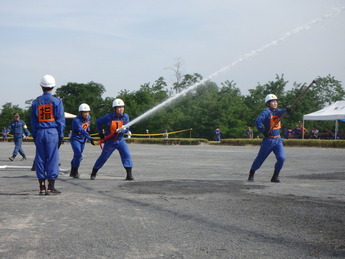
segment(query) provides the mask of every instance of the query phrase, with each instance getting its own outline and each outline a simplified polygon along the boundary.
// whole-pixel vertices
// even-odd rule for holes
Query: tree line
[[[226,81],[218,85],[210,80],[205,82],[156,112],[135,124],[131,128],[132,133],[145,133],[146,129],[150,129],[150,133],[160,133],[193,128],[191,137],[213,139],[213,131],[218,127],[222,130],[222,138],[243,138],[247,126],[254,128],[254,134],[259,135],[254,126],[254,121],[261,111],[266,108],[264,102],[265,96],[270,93],[276,94],[279,99],[279,107],[283,108],[293,103],[296,99],[311,82],[303,83],[293,83],[293,87],[289,90],[285,89],[289,81],[284,80],[284,75],[276,75],[274,80],[263,84],[258,84],[254,89],[250,89],[248,95],[243,95],[234,81]],[[70,82],[55,89],[54,96],[61,98],[64,104],[65,111],[76,114],[80,103],[86,103],[90,105],[92,118],[91,133],[97,133],[95,123],[97,119],[112,111],[112,103],[115,98],[122,98],[126,105],[125,111],[132,120],[152,108],[185,89],[201,81],[203,77],[199,73],[181,75],[178,81],[170,88],[163,77],[158,78],[155,82],[142,84],[138,90],[130,91],[125,89],[120,91],[116,97],[101,97],[107,91],[103,85],[92,81],[88,83],[74,83]],[[344,99],[345,91],[341,83],[332,76],[315,78],[316,85],[307,92],[294,108],[291,114],[285,117],[282,122],[283,128],[292,129],[302,120],[304,114],[316,111],[336,101]],[[13,112],[19,112],[30,129],[30,107],[33,99],[26,100],[27,108],[23,109],[9,103],[3,104],[0,116],[0,121],[2,128],[7,126],[13,119]],[[320,121],[316,122],[306,121],[306,128],[311,128],[316,124],[320,131],[326,127],[332,129],[335,122]],[[191,132],[182,132],[170,137],[189,137]],[[66,137],[71,127],[72,120],[66,119]],[[340,128],[341,132],[345,126],[342,122]]]

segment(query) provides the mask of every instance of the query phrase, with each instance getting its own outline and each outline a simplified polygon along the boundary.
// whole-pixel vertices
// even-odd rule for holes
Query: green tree
[[[316,110],[322,105],[320,100],[318,98],[315,93],[317,93],[311,89],[303,95],[297,104],[292,107],[292,112],[286,116],[284,120],[283,119],[283,124],[284,128],[293,129],[302,119],[304,114],[306,114]],[[280,107],[286,107],[293,104],[305,90],[309,84],[300,84],[294,83],[292,89],[286,92],[285,97],[280,103]]]
[[[336,101],[343,100],[345,96],[345,92],[342,86],[340,81],[336,80],[332,76],[328,75],[327,77],[319,77],[315,80],[316,84],[313,85],[293,108],[293,112],[288,116],[285,121],[288,128],[294,128],[297,123],[303,120],[303,115],[314,112],[323,108],[327,106]],[[309,84],[297,84],[295,83],[293,89],[287,92],[285,102],[287,104],[293,103]],[[334,124],[333,122],[322,121],[316,123],[322,128],[326,127],[328,128],[332,128]],[[312,127],[316,122],[311,121],[306,123],[306,128]]]
[[[203,78],[200,74],[196,73],[192,73],[194,74],[185,74],[180,82],[178,82],[174,83],[173,89],[178,93],[187,88],[201,81]]]
[[[63,102],[65,111],[70,113],[77,114],[79,105],[83,103],[87,103],[91,109],[91,132],[96,132],[95,123],[96,119],[104,115],[103,113],[105,109],[105,103],[102,98],[103,93],[105,93],[105,89],[103,85],[92,81],[86,84],[80,83],[73,83],[69,82],[67,85],[63,85],[59,88],[56,89],[55,96],[61,98]],[[66,123],[66,131],[70,131],[71,123]]]
[[[216,83],[208,80],[159,110],[132,126],[132,133],[144,133],[147,127],[153,133],[162,133],[166,130],[171,131],[193,128],[192,136],[213,139],[213,132],[216,127],[220,127],[223,133],[223,138],[242,138],[247,125],[254,127],[254,121],[260,112],[266,108],[264,101],[266,95],[270,93],[276,94],[279,99],[279,107],[284,108],[288,105],[292,104],[310,83],[294,83],[291,90],[284,91],[288,82],[284,79],[284,75],[276,75],[275,80],[262,84],[258,84],[255,89],[250,89],[248,96],[243,96],[240,90],[233,81],[224,81],[219,88]],[[92,120],[91,132],[95,132],[95,120],[112,111],[112,104],[114,97],[101,98],[106,91],[103,85],[91,81],[87,84],[69,83],[56,89],[56,96],[63,100],[65,111],[77,114],[80,103],[90,104]],[[283,128],[292,128],[302,120],[304,114],[316,111],[336,101],[345,99],[345,91],[340,81],[329,75],[325,77],[318,77],[315,84],[301,99],[293,109],[292,113],[285,117],[282,122]],[[129,114],[131,121],[171,97],[173,91],[167,89],[167,85],[163,77],[159,77],[154,83],[145,83],[136,91],[121,90],[116,97],[124,100],[126,105],[125,112]],[[180,64],[174,70],[177,80],[174,86],[177,93],[202,81],[202,76],[197,73],[181,75]],[[30,109],[25,110],[6,102],[0,114],[1,123],[6,126],[12,121],[14,112],[19,112],[26,123],[30,125],[29,117]],[[176,134],[170,137],[189,137],[189,132]],[[318,122],[318,125],[326,125],[331,129],[330,122]],[[29,100],[25,102],[30,106],[33,100]],[[71,123],[67,122],[67,131]]]
[[[345,96],[345,91],[341,84],[341,81],[336,80],[333,76],[329,75],[326,77],[319,77],[315,80],[316,84],[316,86],[311,90],[316,93],[315,94],[317,98],[317,100],[323,104],[325,106],[329,105],[334,102],[341,100],[343,100]]]
[[[218,110],[220,123],[219,126],[221,129],[223,134],[223,138],[243,137],[243,135],[248,124],[252,127],[253,123],[251,120],[250,113],[251,109],[245,104],[244,100],[244,96],[242,96],[240,89],[236,87],[236,83],[232,81],[226,81],[223,83],[221,83],[222,86],[219,92],[217,103],[218,103]]]
[[[0,115],[1,129],[3,129],[3,127],[6,127],[14,120],[13,115],[15,113],[19,113],[20,115],[20,119],[25,121],[25,122],[29,127],[30,123],[30,116],[28,110],[24,110],[22,109],[17,105],[12,105],[11,101],[7,103],[5,103],[2,107]]]
[[[59,88],[56,89],[56,96],[62,99],[64,105],[65,111],[73,113],[78,113],[78,108],[81,103],[87,103],[91,108],[91,109],[96,111],[101,105],[103,100],[101,96],[105,93],[105,89],[103,85],[92,81],[85,84],[73,83],[69,82],[67,85],[63,85]]]
[[[191,93],[189,99],[186,99],[186,103],[183,107],[187,114],[190,121],[186,124],[185,128],[193,128],[193,134],[207,138],[212,138],[212,133],[217,126],[218,128],[221,123],[219,115],[219,108],[217,100],[219,94],[219,90],[217,86],[214,82],[207,81],[196,88],[195,92]]]

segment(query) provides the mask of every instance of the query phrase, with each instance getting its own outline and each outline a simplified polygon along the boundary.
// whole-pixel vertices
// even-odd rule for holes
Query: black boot
[[[35,171],[35,161],[34,161],[32,166],[31,171]]]
[[[254,177],[255,171],[254,170],[250,170],[248,180],[249,181],[253,182],[254,181]]]
[[[134,180],[133,176],[132,175],[132,168],[125,168],[127,173],[126,179],[124,180]]]
[[[55,187],[55,180],[48,180],[48,185],[47,194],[60,194],[61,192],[62,191],[58,191]]]
[[[80,176],[78,170],[78,168],[74,168],[74,174],[73,178],[79,178]]]
[[[12,157],[9,157],[10,162],[11,161],[15,161],[14,160],[16,156],[12,155]]]
[[[274,173],[271,179],[271,182],[278,183],[280,183],[281,182],[279,178],[279,173],[281,172],[277,171],[274,171]]]
[[[39,183],[39,186],[40,190],[39,195],[45,195],[47,194],[46,189],[45,180],[38,179]]]
[[[81,177],[80,176],[78,172],[78,168],[74,167],[71,167],[70,177],[77,178]]]
[[[20,161],[23,161],[27,159],[25,155],[23,156],[22,157]]]
[[[71,165],[70,175],[68,176],[73,177],[75,172],[74,173],[75,168],[72,166]]]
[[[93,167],[92,172],[90,178],[90,180],[95,180],[96,178],[96,174],[97,176],[98,169],[94,168]]]

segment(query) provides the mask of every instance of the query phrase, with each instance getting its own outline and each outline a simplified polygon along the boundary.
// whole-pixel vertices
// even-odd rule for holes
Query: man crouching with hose
[[[278,99],[276,95],[272,94],[268,94],[265,99],[265,103],[268,108],[263,111],[257,118],[255,121],[255,124],[259,132],[263,133],[264,137],[258,154],[251,167],[248,179],[248,181],[254,181],[254,177],[255,171],[259,169],[268,156],[273,151],[276,157],[277,161],[275,165],[274,173],[271,179],[271,182],[280,183],[279,174],[285,160],[285,154],[283,145],[283,141],[280,135],[280,131],[281,125],[280,121],[283,116],[286,112],[290,112],[290,109],[277,109],[278,105]]]
[[[79,178],[80,176],[78,171],[83,157],[83,153],[87,139],[90,140],[91,144],[95,146],[93,138],[89,135],[90,127],[90,122],[91,118],[90,113],[91,110],[89,105],[83,102],[78,109],[79,114],[73,119],[72,124],[72,133],[70,138],[70,142],[74,153],[73,158],[71,162],[71,166],[70,177]]]
[[[95,163],[93,167],[90,179],[95,180],[98,171],[105,163],[111,155],[117,148],[121,157],[122,163],[127,172],[126,180],[134,180],[132,173],[132,161],[129,149],[124,137],[124,134],[128,132],[130,128],[126,128],[125,125],[129,123],[129,118],[128,114],[124,113],[124,109],[125,105],[122,99],[115,99],[113,102],[113,112],[110,113],[100,118],[96,122],[96,126],[101,139],[100,143],[105,143],[101,154]],[[104,124],[106,133],[103,133],[103,128]]]

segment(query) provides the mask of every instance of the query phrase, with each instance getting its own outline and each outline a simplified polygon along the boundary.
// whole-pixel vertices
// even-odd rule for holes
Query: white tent
[[[76,115],[66,112],[64,112],[65,116],[66,119],[73,118],[77,117],[76,116]]]
[[[307,120],[334,120],[335,122],[335,138],[337,137],[338,127],[338,120],[344,120],[345,118],[345,101],[337,101],[329,106],[324,108],[320,110],[309,114],[303,115],[303,128],[304,126],[304,121]]]

